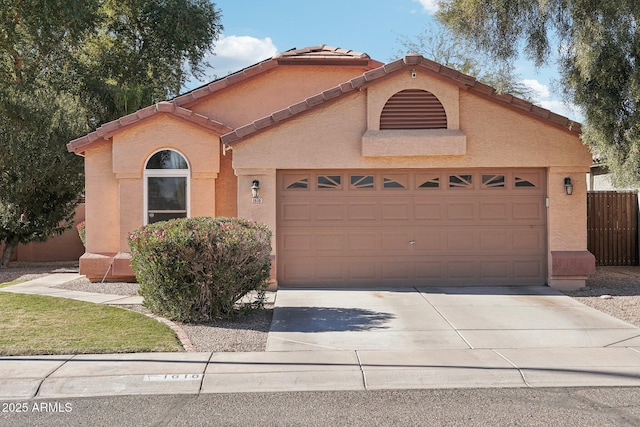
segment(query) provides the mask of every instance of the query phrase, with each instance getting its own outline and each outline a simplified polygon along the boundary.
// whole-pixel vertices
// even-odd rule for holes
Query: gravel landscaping
[[[586,288],[576,291],[570,291],[564,293],[586,305],[634,325],[640,327],[640,267],[599,267],[596,274],[588,279]]]
[[[267,306],[263,309],[254,311],[233,321],[218,320],[202,324],[187,324],[179,322],[175,322],[186,334],[197,351],[206,352],[240,352],[265,351],[268,332],[270,328],[273,311],[273,307]],[[131,296],[138,296],[138,283],[92,283],[83,278],[59,286],[60,288],[81,291]],[[152,314],[148,309],[140,305],[128,305],[119,307],[147,314]]]
[[[584,304],[640,327],[640,267],[599,267],[596,274],[587,281],[587,287],[581,290],[565,293]],[[242,317],[232,322],[219,320],[205,324],[189,324],[177,323],[185,332],[197,351],[210,352],[233,352],[264,351],[273,313],[272,307],[268,306],[263,309]],[[66,264],[48,264],[33,266],[17,266],[7,269],[0,269],[0,283],[17,280],[31,280],[54,272],[73,271],[74,266]],[[65,289],[132,296],[137,295],[138,284],[128,283],[92,283],[85,279],[79,279],[60,286]],[[142,313],[149,314],[149,310],[141,306],[121,306]]]

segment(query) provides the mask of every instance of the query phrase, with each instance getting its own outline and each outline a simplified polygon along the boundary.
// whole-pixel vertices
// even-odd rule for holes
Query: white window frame
[[[169,148],[163,148],[155,151],[148,156],[144,164],[143,175],[143,225],[148,225],[148,178],[163,177],[186,177],[186,217],[189,218],[191,216],[190,211],[190,176],[191,166],[186,156],[177,150]],[[180,155],[185,161],[187,165],[187,169],[147,169],[147,165],[150,159],[156,154],[163,151],[172,151]],[[164,212],[170,213],[173,211],[165,211]]]

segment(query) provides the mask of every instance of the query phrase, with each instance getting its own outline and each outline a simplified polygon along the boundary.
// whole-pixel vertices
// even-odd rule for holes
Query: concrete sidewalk
[[[473,335],[474,327],[492,327],[498,335],[503,330],[509,332],[493,348],[467,344],[458,348],[403,347],[401,351],[385,348],[376,332],[356,331],[367,333],[385,349],[361,348],[331,350],[318,348],[316,340],[335,339],[335,334],[324,335],[308,330],[301,349],[247,353],[153,353],[90,355],[0,357],[0,399],[61,398],[137,394],[184,394],[287,391],[457,388],[608,386],[640,386],[640,329],[593,311],[594,318],[580,303],[574,312],[578,323],[602,337],[611,336],[608,342],[596,342],[586,334],[585,339],[592,346],[556,342],[555,346],[531,346],[538,338],[530,336],[507,349],[503,342],[519,335],[518,330],[527,325],[506,325],[497,321],[502,316],[493,316],[495,324],[473,325],[481,318],[491,319],[489,312],[521,312],[523,320],[536,304],[530,303],[514,307],[511,295],[473,295],[468,290],[458,296],[449,290],[445,293],[423,289],[429,304],[446,315],[450,326],[463,342]],[[72,297],[73,292],[52,288],[53,284],[76,279],[78,275],[56,275],[2,289],[6,292],[42,293],[60,297]],[[399,308],[386,319],[402,333],[408,332],[403,326],[421,311],[401,301],[399,293],[391,292],[389,298]],[[313,324],[301,325],[296,318],[290,318],[293,322],[289,331],[280,322],[272,332],[279,345],[289,346],[293,341],[285,333],[303,334],[302,328],[313,329]],[[300,307],[302,294],[286,292],[291,307]],[[369,307],[381,313],[392,310],[381,302],[374,303],[364,298]],[[548,323],[553,318],[537,318],[529,322],[554,332]],[[615,324],[625,338],[619,341],[607,332]],[[314,306],[331,306],[338,302],[314,299]],[[118,299],[95,295],[99,303]],[[474,304],[480,309],[478,319],[472,316]],[[92,296],[81,294],[74,298],[86,300]],[[583,330],[574,328],[575,335],[580,336]],[[543,294],[541,300],[551,303]],[[455,323],[466,327],[456,328]]]

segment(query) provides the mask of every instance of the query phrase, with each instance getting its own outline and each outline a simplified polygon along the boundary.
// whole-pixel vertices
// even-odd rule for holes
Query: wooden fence
[[[595,255],[597,265],[606,266],[637,265],[639,261],[638,252],[638,196],[636,192],[625,191],[594,191],[588,193],[587,201],[588,227],[588,250]]]

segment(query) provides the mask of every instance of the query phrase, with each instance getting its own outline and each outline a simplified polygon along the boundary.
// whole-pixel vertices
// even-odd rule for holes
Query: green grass
[[[0,296],[0,355],[74,354],[173,351],[184,351],[179,341],[171,329],[163,324],[142,314],[114,307],[60,298],[20,294],[3,293]]]
[[[23,280],[16,280],[8,282],[0,283],[0,288],[9,287],[7,286],[15,285],[19,283],[23,283],[25,281]]]

